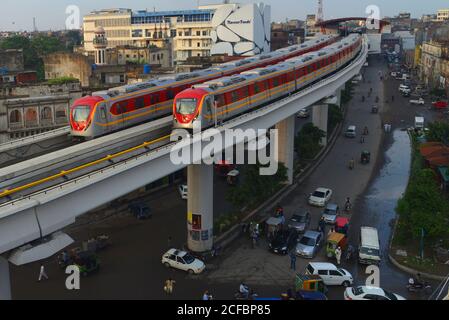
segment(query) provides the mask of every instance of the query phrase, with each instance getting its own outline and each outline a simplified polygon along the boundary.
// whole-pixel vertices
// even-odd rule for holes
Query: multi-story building
[[[449,93],[449,27],[442,27],[437,32],[431,41],[423,43],[422,47],[420,69],[420,76],[423,82],[433,89],[444,89],[448,95]]]
[[[449,9],[441,9],[437,11],[437,21],[448,21],[449,19]]]
[[[94,40],[96,28],[100,26],[104,28],[108,42],[108,48],[113,48],[120,46],[148,47],[153,45],[162,48],[170,45],[174,54],[173,59],[176,62],[185,61],[188,57],[197,56],[209,56],[212,42],[210,34],[212,29],[211,22],[214,10],[206,9],[156,12],[140,11],[134,12],[129,9],[111,9],[107,10],[95,11],[84,17],[84,47],[86,51],[94,51]]]

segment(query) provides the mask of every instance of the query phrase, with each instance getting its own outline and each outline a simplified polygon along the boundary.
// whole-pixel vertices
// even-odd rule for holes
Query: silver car
[[[296,230],[299,233],[303,233],[306,231],[310,224],[311,219],[310,214],[309,212],[300,212],[302,213],[295,214],[292,216],[288,222],[288,228]]]
[[[339,209],[338,205],[333,203],[329,203],[323,211],[322,213],[322,217],[323,217],[326,223],[331,224],[335,224],[337,215],[339,214]]]
[[[314,258],[320,248],[322,243],[323,235],[321,232],[313,231],[306,231],[305,233],[298,242],[296,248],[296,255],[307,258]]]

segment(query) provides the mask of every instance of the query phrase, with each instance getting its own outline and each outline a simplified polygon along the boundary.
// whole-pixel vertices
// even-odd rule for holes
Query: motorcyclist
[[[349,211],[351,209],[352,205],[350,201],[350,198],[348,197],[346,198],[345,207],[345,211]]]
[[[349,162],[349,169],[351,169],[351,171],[354,167],[355,163],[353,157]]]
[[[244,297],[247,299],[249,295],[249,287],[242,282],[240,285],[239,289],[239,293]]]

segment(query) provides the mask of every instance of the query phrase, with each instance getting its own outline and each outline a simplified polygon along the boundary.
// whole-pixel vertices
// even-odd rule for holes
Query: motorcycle
[[[432,289],[431,285],[427,282],[418,282],[412,278],[409,280],[409,284],[407,284],[407,288],[409,292],[423,292],[423,291],[428,294],[432,293]],[[411,285],[410,280],[413,280],[414,283],[412,284]]]
[[[346,256],[346,261],[347,261],[351,260],[354,254],[355,250],[353,246],[351,245],[349,245],[347,249]]]

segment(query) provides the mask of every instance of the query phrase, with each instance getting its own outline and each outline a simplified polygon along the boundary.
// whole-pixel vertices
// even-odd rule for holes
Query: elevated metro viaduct
[[[3,206],[0,216],[0,254],[3,255],[14,249],[41,237],[55,232],[73,223],[77,217],[99,206],[188,166],[188,197],[187,210],[188,248],[195,252],[206,252],[212,250],[214,237],[213,228],[213,165],[203,164],[177,164],[170,161],[172,148],[179,143],[173,143],[121,163],[115,164],[110,167],[64,183],[59,186],[50,188]],[[222,151],[232,147],[236,144],[249,142],[242,140],[227,142],[222,133],[228,129],[241,129],[260,128],[267,129],[275,126],[278,130],[278,142],[277,157],[287,168],[287,184],[293,184],[294,123],[297,112],[309,106],[313,106],[313,123],[323,131],[327,131],[328,104],[340,104],[341,91],[346,83],[359,73],[367,58],[368,46],[365,40],[361,53],[349,65],[332,75],[299,92],[287,97],[268,106],[246,114],[225,123],[216,129],[220,132],[212,139],[222,139]],[[0,256],[0,299],[11,299],[8,261],[5,256]],[[197,163],[201,156],[193,153],[193,163]],[[195,135],[191,144],[199,141]],[[334,95],[331,100],[326,98]],[[321,142],[326,145],[326,139]]]
[[[390,22],[386,21],[387,20],[370,19],[366,17],[344,17],[328,20],[322,21],[317,23],[316,26],[321,28],[321,32],[324,34],[336,34],[340,33],[343,24],[344,28],[344,24],[350,22],[363,22],[363,24],[366,28],[366,34],[369,40],[369,54],[381,54],[381,35],[384,33],[391,33],[391,27]]]

